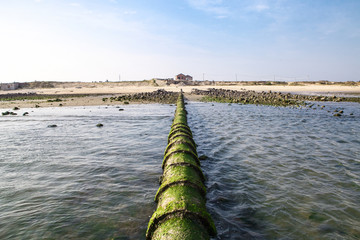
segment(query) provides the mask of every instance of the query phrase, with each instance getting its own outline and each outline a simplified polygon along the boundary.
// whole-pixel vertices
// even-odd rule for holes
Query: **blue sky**
[[[137,80],[172,77],[180,72],[193,75],[195,79],[222,80],[267,80],[290,81],[307,80],[360,81],[360,0],[151,0],[28,0],[15,0],[1,2],[0,10],[0,82],[45,80],[56,81],[113,81],[122,80]]]

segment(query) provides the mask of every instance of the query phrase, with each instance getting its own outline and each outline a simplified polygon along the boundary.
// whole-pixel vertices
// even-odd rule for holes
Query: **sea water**
[[[198,147],[198,154],[208,156],[202,163],[202,169],[207,178],[207,207],[214,220],[218,233],[217,239],[360,239],[360,112],[358,103],[322,103],[324,109],[316,105],[310,109],[299,109],[265,106],[190,102],[187,106],[189,123]],[[153,200],[158,187],[158,179],[162,173],[161,164],[175,108],[171,105],[148,104],[139,105],[20,109],[17,116],[0,116],[0,239],[144,239],[148,220],[157,207]],[[344,110],[343,117],[333,117],[334,110]],[[26,110],[30,116],[21,116]],[[96,127],[101,122],[103,127]]]

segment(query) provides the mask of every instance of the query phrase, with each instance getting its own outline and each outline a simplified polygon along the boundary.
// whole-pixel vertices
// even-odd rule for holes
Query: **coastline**
[[[8,91],[0,91],[0,95],[11,94],[19,94],[34,93],[42,95],[52,95],[45,99],[33,99],[0,101],[0,109],[8,109],[16,107],[23,108],[35,108],[36,106],[43,107],[76,106],[116,105],[121,105],[123,102],[113,101],[103,101],[103,98],[128,94],[143,93],[156,91],[162,89],[173,92],[179,92],[183,90],[186,99],[193,101],[199,101],[202,96],[195,95],[191,94],[191,90],[195,88],[201,90],[206,90],[210,88],[234,90],[240,91],[249,90],[259,92],[266,91],[300,94],[307,95],[338,95],[345,96],[349,95],[360,96],[360,86],[330,85],[326,85],[310,84],[298,86],[290,85],[213,85],[194,86],[166,85],[161,84],[151,85],[132,85],[92,84],[92,85],[80,83],[70,85],[52,88],[21,89]],[[49,102],[48,99],[55,99],[60,96],[69,95],[68,97],[61,97],[62,102]],[[142,102],[131,101],[131,103],[140,103]]]

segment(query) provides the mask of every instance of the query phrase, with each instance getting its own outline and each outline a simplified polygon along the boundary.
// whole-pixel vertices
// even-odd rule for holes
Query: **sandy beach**
[[[7,94],[26,93],[33,93],[45,95],[54,95],[54,100],[57,95],[82,94],[88,94],[93,96],[79,97],[74,97],[62,98],[62,102],[48,102],[47,99],[37,100],[26,100],[0,101],[0,108],[5,109],[17,107],[24,108],[31,108],[36,106],[43,107],[68,106],[81,106],[104,105],[119,105],[121,102],[104,102],[102,98],[125,94],[130,94],[144,92],[152,92],[162,88],[168,91],[178,92],[182,89],[187,99],[194,101],[198,100],[202,97],[190,94],[192,89],[196,88],[201,90],[205,90],[209,88],[218,88],[242,91],[247,90],[259,91],[286,92],[310,95],[360,95],[360,86],[332,85],[308,84],[301,84],[300,86],[288,85],[235,85],[227,84],[222,85],[218,84],[214,85],[194,86],[167,85],[158,81],[156,85],[134,84],[127,85],[123,83],[71,83],[59,84],[52,88],[44,88],[22,89],[7,91],[0,91],[1,95]]]

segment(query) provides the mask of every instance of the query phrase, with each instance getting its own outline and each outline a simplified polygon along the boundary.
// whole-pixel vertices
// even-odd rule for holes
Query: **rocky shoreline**
[[[106,94],[102,93],[69,93],[57,94],[31,93],[14,93],[0,94],[0,108],[5,109],[11,109],[15,107],[28,108],[66,106],[81,106],[104,105],[113,105],[133,103],[151,103],[174,104],[178,96],[180,89],[175,89],[171,91],[167,89],[157,89],[151,92],[146,91],[124,94],[126,93],[110,93]],[[314,95],[307,95],[290,93],[286,93],[278,91],[261,91],[247,90],[243,88],[238,90],[218,88],[196,89],[192,88],[184,92],[184,96],[191,101],[222,102],[231,103],[269,105],[278,106],[298,106],[311,105],[310,101],[356,102],[360,102],[360,97],[346,97]]]
[[[133,101],[143,103],[152,102],[161,103],[172,104],[176,103],[179,93],[175,92],[167,91],[163,89],[161,89],[151,92],[147,92],[131,94],[116,96],[118,97],[103,98],[103,101],[108,101],[112,102],[114,101],[125,102],[129,102]]]
[[[248,104],[271,105],[276,106],[300,106],[307,105],[306,101],[331,101],[336,102],[347,101],[360,102],[360,98],[339,97],[333,96],[312,96],[296,94],[287,93],[275,92],[270,91],[266,92],[265,91],[259,92],[248,90],[239,91],[235,90],[220,89],[210,88],[212,89],[205,90],[193,89],[191,93],[197,95],[203,95],[201,101],[212,102],[210,101],[219,102],[235,103]]]

